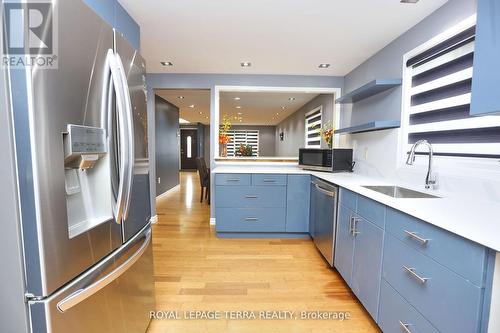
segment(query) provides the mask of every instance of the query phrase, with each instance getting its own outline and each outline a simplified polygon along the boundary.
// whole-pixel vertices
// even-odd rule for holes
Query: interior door
[[[196,166],[197,148],[197,129],[181,129],[181,142],[180,146],[181,164],[181,170],[194,170],[198,167]]]
[[[63,138],[69,123],[102,128],[102,112],[104,108],[105,83],[107,75],[107,53],[113,45],[113,30],[80,0],[53,1],[59,19],[58,40],[58,69],[31,69],[28,74],[29,117],[18,114],[15,124],[16,130],[30,138],[31,145],[23,148],[16,140],[16,149],[31,151],[31,160],[19,159],[18,166],[20,184],[30,184],[32,193],[23,186],[21,196],[22,212],[34,211],[33,216],[29,218],[23,217],[23,232],[26,262],[28,292],[38,296],[47,296],[80,274],[117,248],[122,243],[121,228],[114,220],[111,208],[111,195],[104,197],[102,193],[110,192],[109,176],[94,184],[98,189],[86,197],[91,204],[86,207],[71,207],[67,185]],[[90,227],[71,236],[69,210],[77,208],[84,212],[94,209],[96,200],[98,205],[109,200],[109,213],[104,214]],[[92,170],[72,170],[76,172],[91,174]],[[26,173],[31,168],[33,175]],[[26,110],[15,110],[20,113]],[[100,160],[97,164],[103,165]]]
[[[127,214],[123,223],[123,240],[127,241],[140,230],[149,222],[151,216],[149,182],[149,167],[147,115],[146,68],[145,60],[141,56],[124,38],[121,34],[115,31],[115,39],[116,51],[122,62],[126,78],[131,105],[133,119],[134,135],[133,141],[134,147],[134,156],[133,177],[130,202]]]

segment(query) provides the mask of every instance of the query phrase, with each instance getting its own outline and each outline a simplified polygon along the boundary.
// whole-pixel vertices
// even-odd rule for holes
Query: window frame
[[[321,105],[305,113],[304,117],[305,125],[304,123],[305,128],[304,139],[305,144],[304,145],[305,148],[317,149],[321,149],[321,133],[320,136],[320,141],[319,146],[314,146],[308,145],[308,133],[309,135],[308,128],[308,121],[307,123],[308,116],[319,111],[320,117],[320,129],[322,128],[323,122],[323,106]]]
[[[476,15],[473,15],[459,23],[403,55],[402,72],[402,97],[401,126],[399,130],[398,150],[398,169],[413,169],[413,171],[419,171],[418,169],[426,169],[427,165],[428,155],[417,155],[414,166],[406,166],[408,137],[410,125],[409,121],[411,108],[411,88],[412,70],[406,66],[407,61],[415,56],[468,29],[476,25]],[[470,172],[471,168],[481,169],[489,171],[497,171],[499,159],[493,158],[455,156],[441,156],[434,156],[436,166],[446,168],[448,174],[463,175],[464,171]]]

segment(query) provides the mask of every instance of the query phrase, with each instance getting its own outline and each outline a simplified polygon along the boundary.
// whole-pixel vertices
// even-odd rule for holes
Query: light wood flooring
[[[170,193],[157,202],[158,223],[153,227],[153,238],[156,297],[157,310],[177,312],[181,319],[153,319],[147,332],[154,333],[180,332],[184,333],[205,332],[265,333],[270,332],[321,332],[354,333],[379,332],[378,328],[335,270],[328,267],[310,239],[222,239],[216,237],[214,228],[209,225],[210,207],[205,203],[199,203],[199,182],[197,174],[192,172],[181,172],[181,187]],[[257,319],[261,311],[279,311],[294,311],[298,319],[270,320],[226,320],[224,311],[256,311]],[[342,321],[332,320],[300,320],[300,311],[349,311],[350,319]],[[222,320],[191,320],[183,319],[186,310],[220,311]]]

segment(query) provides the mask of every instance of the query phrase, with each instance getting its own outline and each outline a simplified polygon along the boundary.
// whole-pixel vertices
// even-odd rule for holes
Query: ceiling
[[[299,109],[308,102],[317,96],[317,93],[277,92],[220,92],[220,109],[219,113],[221,120],[224,115],[228,115],[231,119],[232,124],[236,125],[240,124],[245,125],[276,125]]]
[[[220,119],[224,115],[228,115],[231,119],[232,125],[276,125],[299,109],[308,102],[317,96],[319,93],[299,92],[220,92]],[[156,94],[178,107],[180,111],[180,118],[186,120],[190,123],[197,123],[210,124],[210,94],[209,90],[194,90],[162,89],[160,90],[154,90]]]
[[[185,90],[163,89],[161,90],[155,90],[156,94],[179,108],[180,118],[184,119],[191,123],[195,123],[199,122],[205,124],[210,124],[210,90]],[[178,97],[180,96],[185,97],[181,99]]]
[[[148,73],[222,73],[247,74],[344,75],[445,3],[448,0],[421,0],[416,4],[403,4],[398,0],[254,0],[250,1],[236,0],[218,0],[214,1],[200,0],[119,0],[141,27],[141,52],[147,62]],[[160,61],[171,61],[174,65],[170,67],[161,66]],[[252,67],[244,68],[239,64],[245,61],[252,62]],[[328,69],[317,68],[320,63],[331,63]]]

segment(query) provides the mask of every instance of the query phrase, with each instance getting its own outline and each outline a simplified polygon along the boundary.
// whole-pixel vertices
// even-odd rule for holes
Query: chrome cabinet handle
[[[80,289],[76,291],[57,303],[56,308],[62,313],[66,311],[90,297],[105,287],[118,278],[139,260],[146,250],[151,241],[151,231],[148,231],[145,236],[143,243],[136,252],[117,268],[100,279],[83,289]]]
[[[407,324],[403,322],[400,320],[399,322],[400,326],[404,332],[408,333],[412,333],[412,332],[409,328],[409,326],[413,326],[411,324]]]
[[[414,268],[408,267],[403,265],[403,268],[413,277],[418,281],[423,284],[424,284],[427,282],[428,278],[422,277],[416,273]]]
[[[429,241],[429,239],[421,238],[423,237],[418,236],[416,232],[412,232],[407,230],[404,230],[405,234],[415,240],[419,242],[423,245],[426,245]]]
[[[353,228],[353,218],[352,214],[349,218],[349,232],[352,236]]]
[[[352,227],[351,232],[352,236],[355,236],[361,232],[357,231],[357,224],[361,219],[357,217],[353,216],[355,217],[352,217]]]
[[[315,184],[316,189],[320,191],[322,193],[326,195],[331,197],[335,197],[335,192],[329,191],[321,187],[317,184]]]
[[[257,221],[260,220],[256,217],[247,217],[246,216],[245,221]]]
[[[277,181],[274,179],[263,179],[263,182],[269,183],[273,183]]]
[[[245,195],[245,198],[254,199],[258,198],[258,196],[256,195]]]
[[[236,178],[230,178],[226,180],[229,182],[237,182],[240,180]]]

